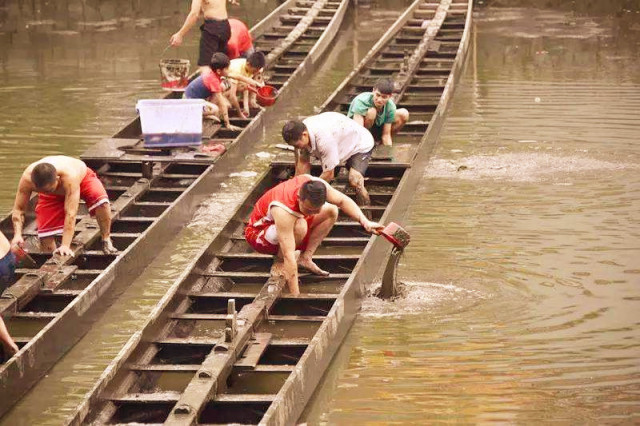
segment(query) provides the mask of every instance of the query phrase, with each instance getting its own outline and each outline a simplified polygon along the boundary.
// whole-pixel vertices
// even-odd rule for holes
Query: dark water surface
[[[582,2],[577,10],[563,2],[555,9],[518,7],[478,9],[470,58],[433,160],[413,204],[407,224],[413,239],[401,266],[407,297],[392,303],[369,299],[304,416],[309,424],[397,424],[506,422],[631,423],[640,422],[640,218],[640,145],[636,142],[640,131],[640,12],[623,2]],[[87,2],[83,16],[80,2],[43,3],[37,11],[12,5],[0,7],[1,94],[0,131],[0,211],[9,211],[19,174],[28,163],[50,153],[78,154],[101,137],[109,136],[133,116],[136,99],[159,97],[157,59],[171,33],[181,24],[189,2],[169,2],[160,8],[152,1],[130,2]],[[280,128],[286,117],[312,114],[398,15],[394,2],[381,2],[350,16],[318,74],[310,80],[305,92],[288,104],[278,104],[282,119],[265,129],[265,139],[247,160],[244,172],[229,178],[219,193],[201,208],[190,225],[177,235],[85,337],[2,421],[1,425],[59,424],[69,415],[131,334],[140,328],[160,298],[192,258],[220,227],[273,155]],[[253,23],[274,7],[274,2],[244,2],[236,13]],[[192,31],[183,55],[195,59],[197,33]]]

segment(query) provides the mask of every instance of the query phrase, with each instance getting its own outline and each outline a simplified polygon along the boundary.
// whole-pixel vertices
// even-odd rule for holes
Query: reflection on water
[[[401,274],[410,285],[406,299],[392,303],[367,299],[360,316],[305,416],[310,424],[406,424],[503,422],[532,424],[551,421],[575,424],[634,423],[640,418],[640,320],[637,314],[640,300],[640,173],[639,122],[640,91],[638,49],[640,41],[639,10],[619,11],[610,2],[579,2],[578,11],[566,11],[576,3],[565,2],[556,10],[482,8],[477,12],[475,45],[436,152],[412,207],[408,225],[413,241],[401,266]]]

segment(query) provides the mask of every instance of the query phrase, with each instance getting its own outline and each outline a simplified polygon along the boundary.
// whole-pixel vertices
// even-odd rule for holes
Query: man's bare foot
[[[116,254],[118,253],[118,249],[114,246],[110,238],[107,240],[103,240],[102,243],[102,250],[104,254]]]
[[[324,270],[323,270],[314,263],[311,258],[306,256],[303,253],[298,260],[298,265],[308,270],[312,273],[316,275],[324,276],[328,276],[330,273]]]

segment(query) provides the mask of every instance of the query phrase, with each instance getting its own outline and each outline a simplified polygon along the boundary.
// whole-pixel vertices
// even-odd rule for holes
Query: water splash
[[[479,291],[458,286],[452,283],[442,283],[411,281],[402,281],[401,297],[391,300],[384,300],[374,296],[367,297],[363,302],[360,315],[371,318],[390,317],[401,317],[411,315],[418,315],[430,312],[445,310],[449,312],[454,311],[467,310],[489,296]],[[371,294],[376,292],[376,287]],[[379,283],[375,286],[379,287]]]

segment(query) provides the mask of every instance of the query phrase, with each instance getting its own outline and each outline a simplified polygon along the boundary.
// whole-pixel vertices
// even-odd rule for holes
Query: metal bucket
[[[159,66],[161,74],[161,85],[164,90],[175,91],[184,91],[189,82],[188,78],[190,66],[190,61],[187,59],[161,59]]]

